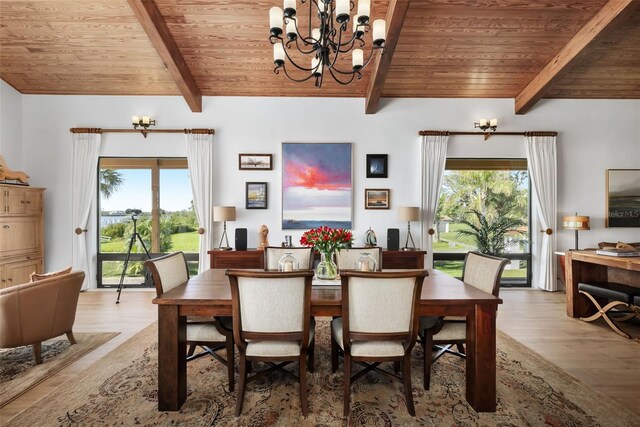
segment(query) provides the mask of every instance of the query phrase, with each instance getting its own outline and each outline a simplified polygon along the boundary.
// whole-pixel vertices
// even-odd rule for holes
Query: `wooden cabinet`
[[[29,281],[30,274],[34,272],[42,273],[43,269],[44,241],[43,193],[45,189],[0,184],[0,288],[21,284]]]
[[[264,256],[263,251],[254,250],[240,251],[219,251],[213,250],[208,252],[210,259],[210,268],[255,268],[260,269],[264,268]],[[425,251],[392,251],[382,250],[382,269],[424,269],[424,261]]]

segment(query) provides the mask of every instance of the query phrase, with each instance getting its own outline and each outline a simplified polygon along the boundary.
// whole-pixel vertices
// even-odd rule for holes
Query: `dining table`
[[[466,316],[466,400],[476,412],[496,412],[496,315],[498,305],[503,302],[500,298],[480,290],[438,270],[429,269],[422,288],[419,315],[424,316]],[[153,303],[158,305],[158,410],[163,411],[178,411],[187,398],[186,339],[186,316],[232,316],[232,306],[230,285],[224,269],[209,269],[153,299]],[[311,315],[333,317],[342,315],[341,286],[315,286],[315,280],[311,295]]]

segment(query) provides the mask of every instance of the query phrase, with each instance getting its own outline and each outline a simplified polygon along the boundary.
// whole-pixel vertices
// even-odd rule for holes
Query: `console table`
[[[246,251],[224,251],[214,250],[208,251],[210,259],[210,268],[219,268],[223,269],[230,268],[251,268],[264,269],[264,255],[262,250],[251,249]],[[427,252],[418,250],[412,251],[394,251],[382,250],[382,263],[381,268],[386,269],[424,269],[424,257]],[[315,256],[319,258],[317,252]]]
[[[640,287],[640,257],[618,257],[598,255],[593,251],[567,251],[566,256],[566,293],[567,315],[574,318],[589,316],[596,311],[587,298],[578,293],[578,282],[593,282],[601,284],[612,283],[618,283],[636,287]]]

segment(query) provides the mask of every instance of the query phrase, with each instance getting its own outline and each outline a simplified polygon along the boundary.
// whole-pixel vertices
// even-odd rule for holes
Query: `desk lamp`
[[[408,227],[407,238],[403,250],[415,250],[415,244],[410,231],[410,222],[419,220],[419,207],[400,207],[398,213],[398,219],[401,221],[407,221]],[[409,246],[409,241],[411,242],[411,246]]]
[[[223,221],[223,232],[218,248],[215,250],[232,250],[228,242],[226,226],[226,221],[235,221],[236,217],[236,211],[234,206],[214,206],[213,211],[213,221]],[[225,245],[222,247],[223,241]]]
[[[575,230],[575,250],[578,250],[578,234],[579,230],[590,230],[589,221],[590,220],[589,216],[578,216],[576,211],[576,216],[564,216],[562,220],[562,225],[563,229],[571,230]]]

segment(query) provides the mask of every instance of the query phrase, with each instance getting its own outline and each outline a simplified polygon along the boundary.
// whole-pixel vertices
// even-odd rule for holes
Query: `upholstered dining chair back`
[[[238,315],[239,322],[237,326],[242,332],[262,333],[302,332],[305,325],[309,326],[311,285],[314,271],[308,270],[303,270],[291,272],[236,270],[228,270],[227,274],[230,278],[234,316]]]
[[[414,313],[415,303],[419,300],[423,279],[428,274],[424,271],[417,270],[406,272],[346,272],[342,274],[344,299],[345,285],[348,297],[348,328],[351,332],[372,333],[411,332]]]
[[[306,359],[309,355],[309,368],[313,373],[314,333],[314,325],[311,314],[311,290],[313,275],[313,270],[302,270],[286,272],[274,271],[236,270],[231,269],[226,271],[231,287],[233,322],[233,332],[239,355],[239,384],[235,415],[241,416],[246,383],[257,378],[273,369],[281,369],[285,364],[279,364],[250,376],[247,362],[254,361],[298,362],[299,371],[297,377],[293,376],[300,384],[301,412],[306,417],[308,413],[306,371]]]
[[[155,287],[156,291],[158,297],[173,288],[186,282],[189,278],[187,263],[183,252],[177,252],[146,261],[143,266],[148,269]]]
[[[506,265],[510,263],[508,259],[497,257],[476,252],[468,252],[465,259],[462,278],[463,282],[498,297],[500,287],[500,279]]]
[[[382,248],[378,247],[351,247],[353,248],[343,249],[337,252],[336,253],[336,262],[339,270],[349,270],[356,269],[356,263],[363,253],[368,253],[376,262],[376,270],[381,271],[381,252]]]
[[[298,262],[298,266],[300,270],[305,270],[313,268],[313,248],[309,247],[297,247],[291,248],[273,247],[269,246],[264,248],[264,265],[266,270],[278,270],[279,265],[279,261],[285,253],[291,253],[293,257],[295,257]]]

